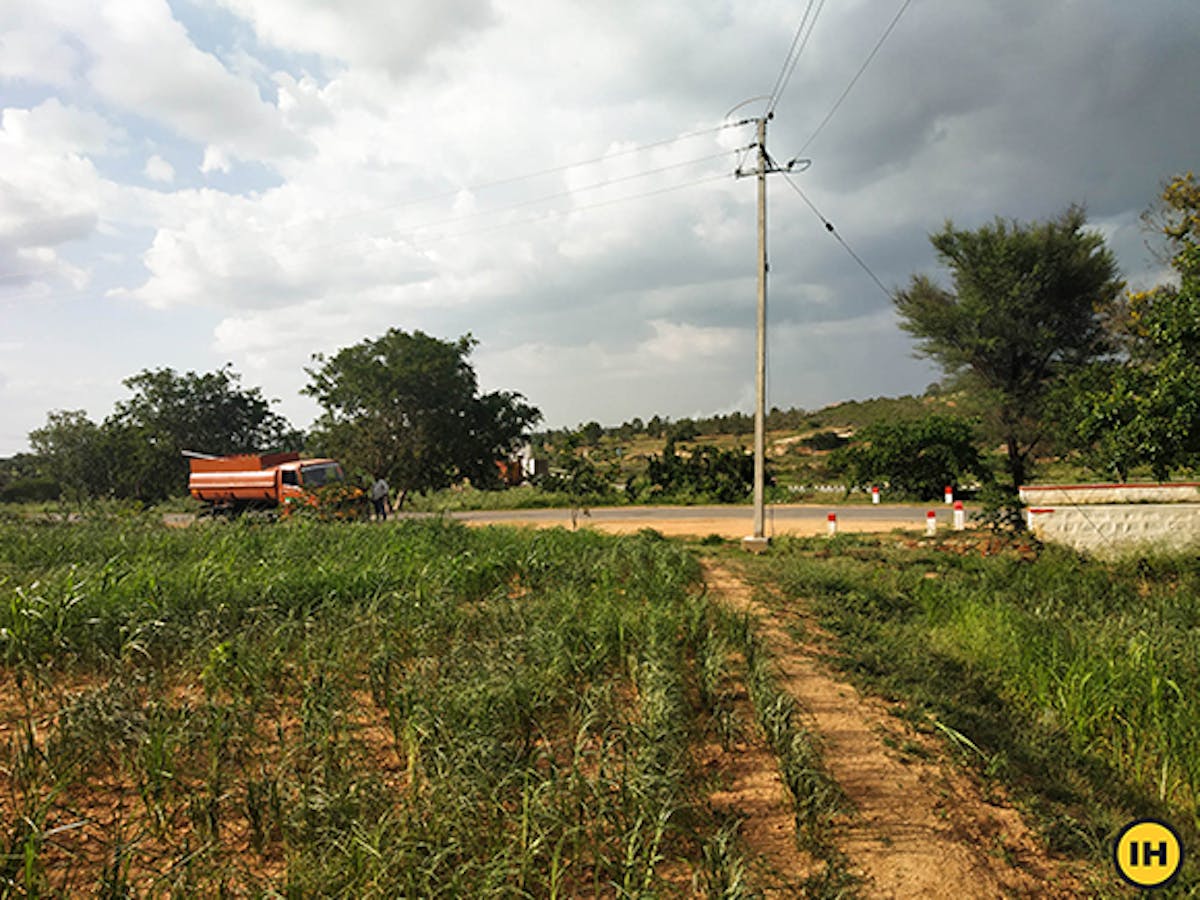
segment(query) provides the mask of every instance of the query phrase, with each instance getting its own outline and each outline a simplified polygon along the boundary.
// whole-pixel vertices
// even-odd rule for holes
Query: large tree
[[[133,396],[120,402],[100,426],[92,423],[82,411],[57,411],[49,413],[46,425],[29,436],[47,471],[73,499],[106,496],[152,501],[186,491],[187,465],[180,452],[187,449],[220,454],[294,448],[303,437],[272,409],[258,388],[241,388],[239,375],[226,365],[214,372],[180,374],[169,368],[143,371],[123,381]]]
[[[101,441],[101,428],[89,419],[84,410],[59,410],[48,413],[46,425],[29,433],[30,444],[39,460],[42,473],[55,481],[66,498],[78,502],[89,497],[101,494],[104,486],[98,458]]]
[[[893,297],[903,328],[918,339],[918,353],[937,360],[948,374],[970,382],[990,400],[1007,452],[1007,467],[1014,490],[1028,478],[1031,456],[1046,430],[1042,417],[1047,398],[1070,370],[1101,357],[1111,349],[1104,323],[1122,288],[1115,259],[1099,234],[1085,230],[1086,218],[1082,209],[1074,206],[1045,224],[998,220],[975,230],[956,229],[951,222],[930,238],[940,261],[950,269],[952,284],[949,290],[927,275],[915,275],[908,288]]]
[[[168,441],[176,448],[220,454],[295,448],[302,436],[280,415],[270,409],[271,401],[263,397],[260,388],[241,388],[241,376],[227,364],[214,372],[181,374],[170,368],[142,371],[122,383],[134,393],[129,399],[118,403],[107,421],[119,426],[143,430],[157,443]]]
[[[1124,481],[1133,466],[1148,465],[1157,479],[1165,480],[1173,469],[1200,466],[1200,362],[1196,356],[1200,343],[1200,184],[1191,172],[1168,181],[1155,208],[1145,218],[1166,241],[1168,261],[1176,273],[1178,284],[1161,285],[1149,291],[1131,293],[1112,320],[1114,335],[1123,352],[1120,359],[1096,364],[1079,373],[1065,400],[1074,441],[1092,467]]]
[[[312,439],[327,452],[334,454],[352,469],[383,476],[400,491],[401,503],[408,492],[442,488],[466,477],[479,486],[493,485],[499,476],[495,462],[510,453],[541,415],[518,394],[504,391],[479,395],[476,375],[467,358],[476,343],[470,334],[448,342],[417,331],[410,333],[390,328],[382,337],[362,341],[329,357],[314,355],[315,367],[306,370],[311,380],[302,392],[314,397],[324,409]]]

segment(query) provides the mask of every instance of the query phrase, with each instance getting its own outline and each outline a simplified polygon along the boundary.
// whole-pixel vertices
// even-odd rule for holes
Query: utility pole
[[[758,272],[757,281],[756,340],[756,396],[754,434],[753,534],[743,539],[743,547],[753,552],[762,552],[770,542],[765,533],[765,506],[764,502],[765,466],[766,341],[767,240],[766,213],[766,176],[771,164],[766,149],[766,129],[771,113],[757,119],[757,142],[758,158],[755,172],[757,183]],[[736,174],[740,177],[750,174],[739,170]]]
[[[767,255],[766,175],[791,172],[797,163],[803,163],[801,170],[807,167],[809,161],[793,159],[783,169],[777,165],[766,150],[766,136],[767,124],[773,117],[773,112],[768,111],[756,120],[758,158],[756,168],[750,172],[739,169],[734,173],[739,178],[755,175],[757,180],[758,277],[757,284],[756,339],[756,396],[754,437],[753,534],[743,539],[743,547],[751,552],[762,553],[770,543],[765,533],[765,426],[766,404],[766,313],[768,264]]]

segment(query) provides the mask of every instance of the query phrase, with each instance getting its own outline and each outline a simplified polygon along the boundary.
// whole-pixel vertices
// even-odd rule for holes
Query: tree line
[[[184,450],[218,455],[303,449],[311,455],[336,457],[355,478],[384,476],[403,496],[409,492],[439,489],[466,478],[483,487],[499,484],[497,460],[507,456],[540,418],[540,412],[514,392],[480,393],[469,355],[476,342],[469,334],[453,341],[391,329],[383,335],[343,349],[331,357],[314,356],[305,393],[315,397],[324,412],[305,434],[273,410],[259,387],[243,387],[240,375],[227,365],[212,373],[180,373],[170,368],[143,371],[122,382],[132,394],[100,422],[94,422],[81,410],[52,411],[45,425],[29,434],[33,452],[7,460],[0,473],[7,499],[65,499],[77,502],[101,498],[129,499],[149,503],[186,493],[188,467]]]

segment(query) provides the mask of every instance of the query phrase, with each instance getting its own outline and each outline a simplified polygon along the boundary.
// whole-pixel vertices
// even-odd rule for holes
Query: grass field
[[[739,817],[709,802],[725,778],[719,761],[750,739],[769,748],[791,793],[801,846],[825,865],[790,891],[809,896],[852,896],[829,825],[839,806],[795,703],[779,690],[754,622],[715,603],[704,591],[695,552],[731,554],[786,622],[802,607],[834,634],[830,657],[864,685],[903,702],[906,716],[1031,810],[1053,849],[1106,866],[1108,839],[1133,815],[1162,815],[1196,847],[1200,772],[1200,561],[1184,558],[1099,565],[1053,549],[981,553],[978,538],[919,541],[894,535],[780,541],[764,558],[665,540],[654,532],[619,538],[583,532],[473,529],[435,520],[377,526],[215,521],[176,531],[147,516],[114,519],[0,521],[0,896],[672,896],[747,897],[780,882],[739,839]],[[1179,889],[1197,890],[1193,859]]]
[[[695,559],[655,534],[620,539],[566,531],[471,530],[435,521],[384,527],[234,522],[176,530],[133,518],[123,522],[0,524],[0,685],[0,894],[13,895],[489,896],[743,896],[751,863],[737,849],[737,819],[714,814],[707,801],[712,778],[696,769],[695,747],[729,743],[755,726],[732,707],[749,672],[757,701],[772,709],[771,739],[795,754],[792,712],[774,699],[748,623],[714,610],[702,593]]]
[[[859,535],[828,541],[781,541],[756,573],[782,613],[802,605],[838,638],[831,658],[863,686],[904,703],[907,717],[920,729],[940,734],[971,767],[1016,793],[1056,850],[1106,864],[1116,830],[1137,816],[1160,816],[1178,827],[1187,847],[1196,848],[1200,825],[1200,561],[1193,556],[1107,563],[1091,562],[1063,549],[987,551],[987,542],[969,538],[923,541]],[[1186,865],[1178,890],[1189,897],[1200,888],[1195,859]]]

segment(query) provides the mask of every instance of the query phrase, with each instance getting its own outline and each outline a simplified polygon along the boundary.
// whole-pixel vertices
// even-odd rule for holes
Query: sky
[[[839,400],[922,392],[939,374],[899,328],[888,294],[919,272],[940,273],[927,237],[946,223],[972,228],[1000,217],[1042,222],[1078,202],[1107,239],[1132,287],[1165,279],[1140,218],[1168,176],[1200,167],[1200,5],[1190,0],[792,0],[144,0],[0,0],[0,456],[20,452],[51,410],[82,410],[99,422],[129,393],[121,381],[145,369],[208,372],[228,363],[300,428],[320,411],[301,391],[316,353],[326,355],[392,328],[479,341],[471,357],[483,390],[516,390],[542,410],[546,427],[753,410],[756,274],[756,183],[733,172],[754,165],[754,126],[735,123],[773,111],[766,145],[780,164],[798,155],[812,164],[769,179],[769,406],[816,408]]]

